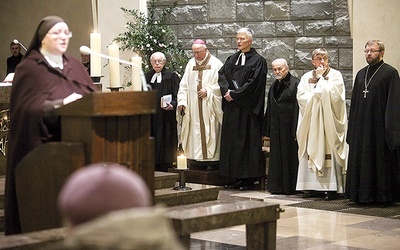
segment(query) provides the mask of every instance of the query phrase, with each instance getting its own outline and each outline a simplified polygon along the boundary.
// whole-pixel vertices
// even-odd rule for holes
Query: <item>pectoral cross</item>
[[[366,87],[364,91],[363,89],[364,96],[364,100],[367,96],[367,93],[369,93],[368,89]]]

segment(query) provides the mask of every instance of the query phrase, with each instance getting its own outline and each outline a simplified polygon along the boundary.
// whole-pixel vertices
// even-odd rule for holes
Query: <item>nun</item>
[[[40,21],[26,54],[16,69],[10,96],[10,125],[6,169],[5,206],[5,234],[8,235],[21,233],[21,228],[18,211],[15,182],[15,170],[17,165],[25,155],[37,147],[49,141],[61,141],[61,127],[60,118],[55,111],[58,107],[67,104],[80,98],[84,95],[95,92],[96,88],[85,68],[79,60],[65,54],[67,50],[72,33],[63,19],[57,16],[47,16]]]

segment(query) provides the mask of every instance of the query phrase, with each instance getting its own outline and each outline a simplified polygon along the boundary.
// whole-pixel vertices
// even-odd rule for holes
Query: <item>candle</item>
[[[186,156],[182,155],[181,155],[177,157],[177,169],[187,169],[187,161]]]
[[[93,0],[91,1],[92,9],[92,15],[94,28],[96,31],[98,27],[97,8],[97,0]]]
[[[113,58],[116,58],[117,60],[109,60],[109,70],[110,86],[111,88],[120,86],[120,80],[119,63],[118,59],[119,61],[119,46],[115,44],[111,44],[113,45],[109,45],[108,50],[109,48],[109,56]]]
[[[91,76],[96,77],[102,76],[101,75],[101,57],[97,55],[91,55],[90,64],[90,71]],[[90,49],[94,52],[98,54],[101,54],[101,34],[95,32],[90,34]]]
[[[139,56],[135,56],[133,57],[132,58],[132,87],[133,91],[141,91],[142,89],[141,77],[140,76],[142,64],[142,58]]]

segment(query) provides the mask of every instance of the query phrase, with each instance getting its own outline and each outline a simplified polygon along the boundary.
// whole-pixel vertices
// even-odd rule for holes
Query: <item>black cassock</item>
[[[295,193],[297,179],[298,165],[298,145],[296,139],[296,133],[298,114],[299,109],[296,96],[299,79],[288,73],[286,77],[280,82],[278,80],[274,81],[270,88],[268,95],[267,107],[265,119],[265,135],[270,137],[270,156],[268,172],[267,190],[272,193],[287,194],[291,194]]]
[[[397,155],[399,151],[400,141],[400,82],[398,72],[392,66],[385,64],[376,72],[383,62],[382,61],[376,65],[369,67],[367,80],[375,73],[368,86],[368,92],[364,99],[365,83],[365,76],[368,67],[363,68],[357,73],[352,94],[347,139],[349,146],[349,153],[347,174],[346,181],[346,195],[351,201],[359,203],[391,203],[399,201],[400,192],[399,187],[399,180],[400,166]]]
[[[235,64],[240,54],[240,51],[228,57],[224,65],[219,71],[219,85],[223,96],[229,88],[231,91],[232,102],[227,102],[224,98],[222,103],[223,115],[222,129],[221,134],[220,175],[238,179],[247,178],[257,178],[265,175],[265,159],[262,152],[261,136],[264,113],[264,106],[267,66],[266,60],[252,48],[246,55],[246,62],[243,66]]]
[[[168,171],[168,167],[172,167],[172,163],[176,161],[178,141],[177,136],[176,105],[177,107],[177,95],[180,80],[177,74],[165,68],[161,71],[162,77],[161,83],[157,83],[157,79],[154,83],[149,82],[156,71],[152,70],[145,74],[147,82],[151,85],[153,89],[157,91],[157,103],[156,112],[151,119],[151,132],[155,139],[155,158],[156,170],[161,171]],[[161,108],[160,104],[162,96],[172,94],[172,104],[174,108],[173,110],[165,110]]]

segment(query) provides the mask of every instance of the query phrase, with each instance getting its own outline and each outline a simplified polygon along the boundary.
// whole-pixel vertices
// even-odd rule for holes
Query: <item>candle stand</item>
[[[179,171],[179,185],[173,188],[173,190],[185,191],[192,190],[192,188],[187,186],[186,187],[185,178],[185,169],[178,169]]]
[[[91,78],[94,84],[95,83],[100,83],[101,77],[103,76],[91,76]]]
[[[110,89],[111,92],[119,92],[119,90],[123,88],[122,86],[114,87],[110,87],[112,86],[106,88],[109,89]]]

